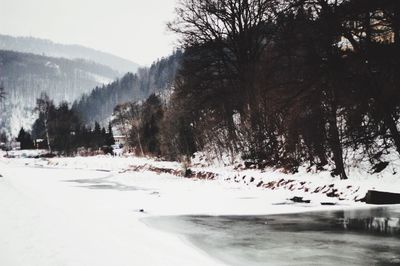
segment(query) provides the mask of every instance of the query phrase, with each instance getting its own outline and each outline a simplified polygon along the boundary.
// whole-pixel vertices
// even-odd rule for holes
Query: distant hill
[[[49,40],[30,37],[15,37],[7,35],[0,35],[0,49],[3,50],[14,50],[13,51],[29,53],[54,57],[61,57],[69,59],[77,59],[79,58],[84,59],[108,66],[118,71],[122,74],[129,72],[135,72],[140,66],[136,63],[114,55],[78,45],[67,45],[55,43]]]
[[[136,74],[128,73],[123,77],[107,85],[100,86],[96,88],[90,93],[82,96],[79,100],[74,103],[73,107],[81,116],[84,122],[92,125],[96,120],[104,125],[111,117],[115,106],[123,103],[144,100],[153,93],[157,93],[162,94],[172,88],[175,78],[177,72],[181,63],[182,55],[182,51],[177,51],[168,57],[159,60],[155,62],[148,68],[140,68]]]
[[[41,92],[46,92],[57,104],[61,101],[66,101],[71,103],[83,94],[91,92],[95,87],[110,83],[121,75],[118,72],[107,66],[106,66],[80,59],[72,60],[11,51],[0,50],[0,82],[4,87],[6,93],[5,98],[0,107],[0,130],[6,131],[7,133],[15,135],[21,126],[28,127],[33,123],[34,116],[32,111]]]

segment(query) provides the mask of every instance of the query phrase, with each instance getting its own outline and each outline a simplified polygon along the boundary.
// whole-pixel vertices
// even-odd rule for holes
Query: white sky
[[[0,0],[0,33],[16,36],[29,36],[48,39],[58,43],[71,44],[79,44],[110,53],[129,59],[142,65],[148,65],[156,59],[170,54],[174,47],[176,37],[166,30],[166,22],[174,17],[174,8],[176,0]]]

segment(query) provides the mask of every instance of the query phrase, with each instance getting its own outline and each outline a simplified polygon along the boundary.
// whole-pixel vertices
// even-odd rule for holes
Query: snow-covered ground
[[[311,176],[312,180],[303,173],[294,176],[290,176],[277,171],[265,171],[253,170],[237,171],[230,167],[210,168],[199,166],[191,168],[195,172],[214,172],[213,179],[189,179],[158,170],[163,169],[183,170],[181,164],[174,162],[162,162],[144,158],[96,156],[98,157],[87,157],[40,159],[30,159],[26,158],[14,159],[0,158],[0,264],[1,265],[217,265],[222,263],[211,258],[180,237],[151,228],[141,222],[142,218],[154,217],[166,215],[200,214],[223,215],[265,214],[298,212],[327,209],[341,209],[367,206],[346,198],[334,206],[322,206],[320,202],[333,200],[324,193],[314,193],[301,189],[275,184],[271,189],[259,184],[293,179],[294,184],[311,188],[330,185],[333,181],[335,187],[342,188],[350,194],[354,189],[348,187],[351,181],[365,191],[369,186],[378,186],[377,179],[370,182],[360,178],[349,181],[339,182],[328,176]],[[287,199],[294,196],[303,196],[312,200],[310,204],[292,204]],[[400,188],[392,179],[392,188]]]
[[[148,215],[138,210],[142,208],[154,210],[157,205],[164,205],[156,191],[150,188],[135,190],[116,183],[112,178],[112,173],[82,170],[72,170],[40,169],[0,164],[2,176],[0,180],[0,265],[83,265],[218,265],[214,261],[181,241],[178,237],[150,229],[139,220]],[[110,180],[116,188],[107,189],[98,179]],[[101,186],[96,189],[95,185]]]

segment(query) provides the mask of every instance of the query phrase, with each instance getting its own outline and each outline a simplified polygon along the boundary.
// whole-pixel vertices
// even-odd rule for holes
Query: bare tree
[[[135,138],[132,142],[137,144],[139,147],[141,155],[144,156],[140,131],[141,121],[141,109],[139,104],[134,102],[128,102],[130,103],[121,104],[115,107],[113,116],[114,116],[113,122],[118,128],[123,135],[128,139]]]
[[[226,124],[229,142],[228,149],[233,153],[238,150],[238,134],[233,117],[239,112],[241,120],[257,116],[256,112],[257,106],[257,97],[255,81],[259,63],[273,39],[272,34],[277,16],[277,12],[280,8],[280,0],[180,0],[176,9],[176,19],[168,24],[169,29],[179,35],[181,44],[186,49],[184,67],[186,73],[183,73],[185,86],[189,85],[188,80],[197,77],[194,85],[199,93],[199,99],[214,99],[218,102],[210,108],[221,117]],[[222,95],[230,95],[224,101],[220,101]]]
[[[35,110],[39,112],[39,115],[42,115],[44,119],[44,123],[46,136],[48,149],[50,153],[52,152],[49,130],[49,121],[51,108],[55,106],[46,93],[42,92],[39,98],[37,99],[36,106]]]
[[[261,58],[272,38],[268,38],[269,32],[273,29],[272,25],[276,19],[277,13],[280,8],[281,1],[277,0],[181,0],[176,9],[176,19],[168,24],[169,29],[181,36],[181,43],[185,48],[190,47],[208,45],[212,44],[212,50],[215,54],[216,62],[225,64],[225,70],[230,70],[231,83],[229,85],[233,97],[244,99],[252,98],[252,84],[254,80],[255,67]]]

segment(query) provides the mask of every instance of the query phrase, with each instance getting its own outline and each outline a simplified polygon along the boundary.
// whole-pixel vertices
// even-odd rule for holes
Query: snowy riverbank
[[[400,160],[393,160],[388,167],[379,173],[371,173],[369,164],[361,164],[357,167],[349,168],[349,180],[341,180],[337,177],[332,177],[329,170],[321,171],[300,167],[296,174],[286,173],[281,169],[267,168],[263,170],[257,169],[246,169],[240,164],[224,166],[220,164],[206,165],[202,157],[192,160],[188,177],[193,180],[212,179],[227,186],[254,190],[256,194],[260,191],[275,191],[275,195],[286,194],[286,198],[295,197],[302,197],[316,204],[324,203],[345,205],[357,203],[364,198],[368,190],[379,190],[400,193]],[[18,165],[56,169],[82,169],[104,171],[120,173],[139,172],[150,172],[166,176],[184,177],[186,170],[181,163],[156,160],[157,159],[130,156],[122,157],[100,156],[92,157],[77,157],[42,159],[29,159],[25,158],[13,159],[2,159],[4,163],[10,163]]]

